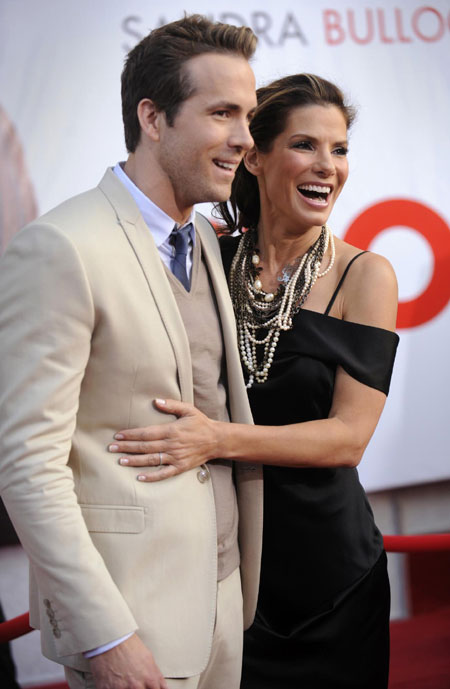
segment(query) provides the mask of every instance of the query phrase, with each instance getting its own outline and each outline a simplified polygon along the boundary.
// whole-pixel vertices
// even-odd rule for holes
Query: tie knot
[[[169,238],[170,242],[174,248],[175,252],[171,262],[171,269],[176,278],[181,282],[188,292],[190,289],[190,277],[187,266],[187,258],[189,246],[190,232],[193,226],[192,223],[188,223],[187,225],[179,229],[175,226]]]
[[[174,227],[171,234],[170,238],[170,242],[175,248],[175,252],[176,256],[182,255],[186,256],[188,252],[192,223],[190,223],[185,226],[181,228]]]

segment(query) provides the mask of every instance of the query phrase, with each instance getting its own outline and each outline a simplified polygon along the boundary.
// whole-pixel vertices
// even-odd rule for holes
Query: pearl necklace
[[[293,317],[301,308],[317,279],[326,275],[334,265],[335,257],[335,247],[333,234],[325,224],[318,238],[305,254],[284,268],[277,280],[281,283],[275,293],[263,291],[260,277],[259,256],[256,249],[257,231],[253,229],[245,232],[241,238],[231,265],[229,280],[231,296],[237,321],[238,343],[242,362],[248,374],[247,388],[251,388],[254,382],[263,383],[267,380],[281,332],[292,329]],[[330,260],[326,269],[320,273],[320,266],[329,245],[331,250]]]

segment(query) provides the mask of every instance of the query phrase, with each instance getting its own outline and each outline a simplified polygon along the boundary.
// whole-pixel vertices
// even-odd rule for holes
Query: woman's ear
[[[260,164],[261,156],[259,152],[254,145],[244,156],[244,164],[247,170],[252,174],[256,176],[260,175]]]
[[[138,103],[137,110],[137,114],[142,132],[150,139],[154,141],[158,141],[160,137],[161,118],[165,115],[157,110],[152,100],[148,99],[143,99]]]

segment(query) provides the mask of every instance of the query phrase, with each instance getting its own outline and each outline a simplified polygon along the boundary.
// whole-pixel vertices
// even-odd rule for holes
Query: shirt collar
[[[167,241],[174,227],[177,223],[139,189],[127,175],[123,168],[124,163],[118,163],[114,166],[113,171],[134,199],[143,218],[149,229],[158,248]],[[187,221],[181,227],[183,227],[189,223],[192,223],[190,234],[191,241],[195,244],[195,225],[194,221],[195,211],[193,209]]]

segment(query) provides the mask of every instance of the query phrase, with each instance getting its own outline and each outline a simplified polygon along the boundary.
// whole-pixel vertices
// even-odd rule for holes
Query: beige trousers
[[[242,659],[243,629],[242,596],[239,567],[234,572],[218,584],[216,619],[211,654],[207,667],[200,675],[179,679],[166,678],[170,689],[239,689],[240,683]],[[71,668],[65,667],[66,679],[70,689],[95,689],[95,684],[91,674],[78,671]]]

